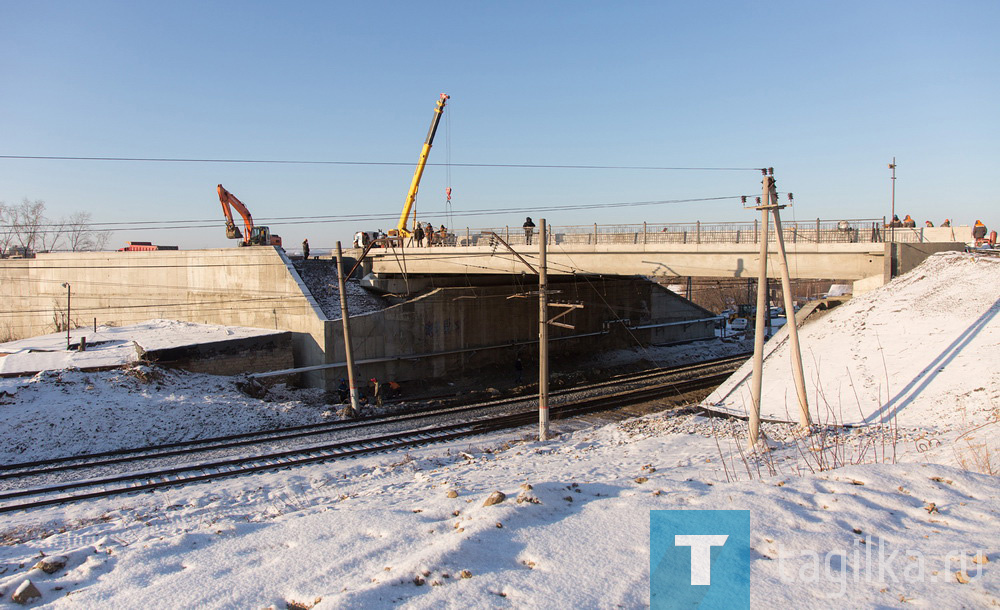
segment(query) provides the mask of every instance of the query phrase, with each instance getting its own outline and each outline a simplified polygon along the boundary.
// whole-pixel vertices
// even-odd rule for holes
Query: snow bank
[[[1000,259],[949,252],[928,258],[922,265],[878,290],[856,297],[800,329],[800,341],[812,422],[860,424],[885,422],[943,430],[974,426],[995,417],[1000,406],[1000,368],[995,364],[1000,341]],[[761,416],[767,418],[798,422],[798,404],[791,374],[791,361],[785,331],[768,342],[763,374]],[[750,404],[751,365],[750,361],[702,403],[716,410],[745,416]]]

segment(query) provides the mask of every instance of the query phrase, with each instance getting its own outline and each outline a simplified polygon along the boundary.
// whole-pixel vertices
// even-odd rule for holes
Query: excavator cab
[[[272,234],[267,226],[254,226],[251,231],[249,238],[243,245],[260,246],[282,246],[282,242],[280,237]]]

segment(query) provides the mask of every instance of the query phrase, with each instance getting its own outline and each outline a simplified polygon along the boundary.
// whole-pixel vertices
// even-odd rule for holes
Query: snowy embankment
[[[799,330],[807,396],[812,423],[896,426],[923,430],[949,447],[933,459],[950,463],[961,462],[963,452],[950,445],[983,444],[981,453],[992,453],[992,472],[1000,472],[1000,425],[996,424],[1000,409],[1000,276],[1000,258],[953,253],[933,256],[910,273],[873,292],[853,298],[816,321],[809,321]],[[767,343],[762,382],[761,416],[766,419],[799,422],[799,406],[791,372],[791,357],[786,330]],[[702,404],[714,410],[746,416],[750,405],[751,362],[747,363]]]
[[[287,470],[145,494],[4,515],[0,536],[0,606],[29,581],[42,597],[32,603],[78,607],[340,608],[345,607],[641,607],[649,605],[649,511],[656,509],[745,509],[751,511],[751,604],[802,608],[927,606],[984,607],[1000,604],[1000,484],[981,432],[995,426],[999,384],[992,370],[967,379],[972,366],[957,349],[928,384],[919,381],[895,419],[859,431],[830,429],[805,437],[789,424],[765,424],[770,452],[747,456],[744,424],[690,415],[656,415],[569,433],[566,422],[563,435],[545,443],[523,439],[531,430]],[[961,255],[932,258],[923,268],[864,299],[864,323],[888,355],[934,361],[940,351],[905,350],[922,331],[929,337],[918,345],[931,345],[936,333],[957,333],[944,345],[958,344],[969,323],[950,322],[949,315],[922,329],[915,321],[907,334],[882,331],[915,306],[895,299],[930,269],[956,290],[986,262]],[[833,342],[812,348],[826,360],[855,361],[839,338],[857,328],[855,317],[836,318],[838,310],[810,324]],[[48,391],[76,396],[82,413],[92,409],[79,384],[48,384]],[[115,403],[153,417],[138,386]],[[965,346],[996,333],[996,321],[988,314]],[[0,406],[5,422],[28,395],[22,388]],[[889,372],[889,401],[905,386]],[[40,552],[60,565],[49,574],[39,565]],[[938,384],[953,387],[974,386],[954,395],[937,392]],[[507,496],[502,502],[484,507],[485,499],[498,490]],[[825,392],[833,413],[840,393]],[[938,413],[950,414],[951,427],[942,427]],[[768,408],[784,413],[785,396]],[[63,439],[44,437],[58,453]],[[870,339],[859,329],[850,345]],[[242,398],[230,410],[254,408]],[[975,407],[980,395],[995,411]],[[933,392],[936,403],[922,401],[923,392]]]

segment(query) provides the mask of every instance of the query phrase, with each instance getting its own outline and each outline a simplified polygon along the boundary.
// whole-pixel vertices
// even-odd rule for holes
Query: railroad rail
[[[176,466],[162,469],[141,471],[0,492],[0,513],[149,490],[217,479],[435,443],[529,425],[536,421],[537,410],[521,409],[514,413],[482,417],[457,423],[431,426],[343,441]],[[440,409],[429,409],[399,417],[382,417],[336,424],[316,424],[279,431],[238,435],[163,445],[147,453],[134,449],[70,458],[28,462],[0,467],[0,475],[9,480],[102,465],[130,463],[182,453],[191,453],[258,444],[281,439],[328,433],[331,427],[337,430],[364,428],[387,423],[453,415],[524,401],[522,397]],[[717,386],[747,357],[743,355],[638,375],[560,391],[563,395],[615,385],[640,384],[645,385],[595,397],[579,398],[549,407],[552,419],[563,419],[644,401],[684,394]],[[650,381],[667,375],[684,379]]]

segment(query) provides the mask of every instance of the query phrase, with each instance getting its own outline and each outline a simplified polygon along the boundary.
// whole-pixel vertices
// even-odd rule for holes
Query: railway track
[[[459,416],[479,411],[524,403],[534,397],[516,396],[479,403],[409,409],[406,413],[364,417],[353,420],[317,423],[256,432],[244,433],[135,448],[130,448],[104,452],[0,465],[0,481],[120,464],[126,464],[177,456],[193,455],[210,451],[258,445],[274,442],[315,437],[327,433],[360,430],[390,423],[397,424],[425,419],[436,416]],[[582,393],[623,385],[640,384],[661,379],[703,374],[706,369],[718,368],[728,370],[745,359],[747,355],[743,354],[667,369],[630,375],[620,375],[604,381],[550,392],[550,400],[556,405],[560,399]]]
[[[0,513],[180,485],[355,456],[435,443],[534,424],[537,420],[537,410],[522,408],[513,413],[473,417],[474,412],[507,407],[528,401],[524,396],[471,405],[426,409],[400,416],[374,417],[356,421],[315,424],[286,429],[175,443],[142,449],[132,449],[68,458],[45,460],[0,466],[0,479],[12,481],[88,468],[112,466],[133,466],[141,462],[170,456],[195,455],[218,450],[262,445],[292,439],[310,438],[336,431],[374,429],[379,425],[404,423],[417,424],[422,420],[467,415],[467,421],[442,425],[427,425],[411,429],[264,453],[204,461],[158,469],[137,471],[33,487],[11,488],[0,492]],[[562,403],[550,402],[550,414],[553,419],[563,419],[624,405],[683,394],[717,386],[747,357],[742,355],[683,367],[615,379],[553,393],[564,398]],[[638,386],[594,397],[570,398],[583,392],[621,385]]]

